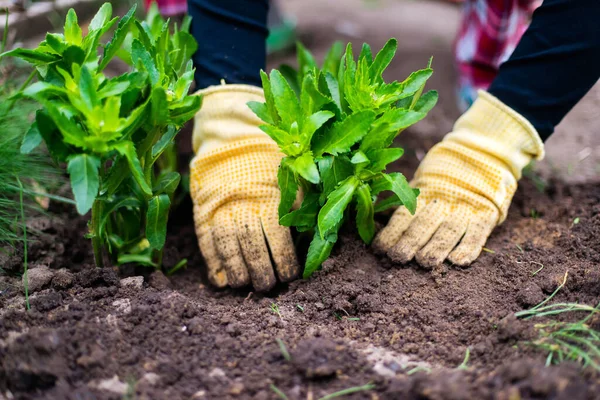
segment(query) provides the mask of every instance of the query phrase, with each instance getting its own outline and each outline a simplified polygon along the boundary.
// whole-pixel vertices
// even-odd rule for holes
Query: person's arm
[[[198,42],[198,49],[193,58],[196,71],[196,84],[198,88],[204,88],[215,85],[219,85],[223,79],[227,84],[244,84],[262,87],[259,72],[266,69],[266,40],[268,35],[267,20],[269,5],[268,0],[188,0],[188,11],[192,19],[191,32]]]
[[[488,92],[481,91],[471,108],[457,121],[452,132],[429,151],[416,172],[412,183],[421,190],[416,215],[410,215],[403,206],[397,210],[388,224],[376,237],[373,245],[378,250],[387,253],[394,262],[406,263],[415,258],[420,265],[427,268],[439,267],[446,258],[454,264],[467,266],[478,257],[494,227],[504,221],[523,169],[531,160],[543,158],[544,150],[542,139],[546,139],[565,115],[585,94],[600,77],[600,0],[546,0],[533,16],[532,23],[511,57],[500,69]]]
[[[547,139],[552,133],[555,127],[600,78],[600,0],[545,0],[541,7],[534,12],[531,24],[508,61],[502,64],[498,75],[488,90],[493,95],[524,117],[533,125],[542,139]]]

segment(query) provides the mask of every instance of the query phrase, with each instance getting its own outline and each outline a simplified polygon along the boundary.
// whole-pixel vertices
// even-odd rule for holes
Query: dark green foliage
[[[390,39],[374,59],[369,45],[364,44],[356,62],[350,43],[342,56],[342,46],[337,42],[327,55],[322,67],[318,67],[314,58],[303,45],[298,44],[298,71],[285,65],[269,74],[261,72],[266,103],[252,102],[247,105],[267,124],[261,127],[279,146],[286,156],[281,163],[278,175],[281,197],[279,211],[280,223],[304,231],[314,230],[314,237],[309,249],[303,277],[309,277],[328,257],[337,239],[338,230],[353,209],[359,234],[366,243],[370,243],[375,235],[374,213],[393,206],[405,206],[411,213],[415,213],[418,190],[411,188],[401,173],[384,173],[388,164],[399,159],[403,153],[403,149],[391,147],[395,138],[402,130],[424,118],[438,100],[437,92],[431,91],[423,94],[423,89],[432,72],[431,60],[427,68],[415,72],[402,82],[385,83],[382,74],[394,57],[397,47],[396,39]],[[290,211],[300,187],[303,191],[304,201],[298,210]],[[376,204],[377,197],[382,191],[392,191],[392,196]]]
[[[30,152],[43,140],[55,161],[66,164],[78,212],[84,214],[92,210],[89,236],[92,240],[97,266],[102,265],[105,250],[116,264],[134,262],[150,266],[160,265],[165,240],[167,220],[173,194],[180,181],[172,155],[175,136],[181,126],[197,112],[201,104],[201,97],[187,95],[195,73],[190,59],[197,46],[192,36],[188,33],[189,21],[184,21],[184,27],[171,29],[153,6],[145,22],[135,19],[135,5],[123,18],[112,17],[112,5],[105,3],[90,23],[87,35],[83,36],[73,9],[67,13],[63,34],[48,34],[35,50],[17,49],[3,53],[0,57],[15,56],[34,65],[39,80],[22,91],[24,96],[35,100],[44,107],[37,112],[35,121],[22,142],[22,152]],[[115,56],[132,66],[130,72],[110,79],[102,72]],[[112,34],[105,45],[103,40],[110,30]]]

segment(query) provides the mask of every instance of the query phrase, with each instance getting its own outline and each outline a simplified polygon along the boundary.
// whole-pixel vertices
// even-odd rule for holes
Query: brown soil
[[[248,291],[216,290],[208,286],[191,221],[191,204],[187,199],[172,216],[165,258],[167,268],[186,257],[190,267],[170,278],[144,269],[94,269],[89,242],[82,238],[86,221],[64,207],[52,203],[49,216],[31,222],[39,233],[30,249],[31,272],[37,285],[30,299],[32,310],[27,313],[18,276],[22,258],[0,255],[1,268],[14,275],[0,276],[0,399],[276,399],[270,385],[275,385],[291,399],[317,399],[329,393],[372,382],[374,389],[344,397],[354,399],[600,399],[600,377],[573,364],[545,367],[545,355],[527,344],[536,334],[532,322],[514,319],[514,312],[534,306],[555,290],[568,270],[568,281],[555,300],[597,305],[600,297],[600,187],[596,185],[569,186],[555,182],[540,193],[529,180],[522,181],[505,223],[494,232],[486,247],[492,249],[467,269],[448,268],[436,277],[412,264],[402,268],[372,253],[350,229],[344,232],[332,258],[310,279],[281,286],[265,296]],[[440,89],[441,103],[428,119],[403,135],[400,142],[408,151],[396,168],[410,176],[427,149],[449,129],[456,112],[453,104],[451,70],[442,71],[430,86]],[[400,61],[393,64],[388,77],[399,79],[425,62],[429,54],[407,48]],[[301,24],[302,30],[318,53],[328,45],[323,38],[352,38]],[[450,68],[451,61],[447,49],[436,56],[437,64]],[[468,347],[471,354],[466,369],[458,369]],[[276,339],[281,339],[292,360],[287,361]],[[384,42],[383,34],[374,38],[378,45]],[[181,149],[188,149],[184,132]]]

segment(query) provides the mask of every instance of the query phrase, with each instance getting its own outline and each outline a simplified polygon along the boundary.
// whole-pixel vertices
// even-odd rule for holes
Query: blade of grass
[[[16,176],[16,179],[20,188],[19,195],[20,208],[23,234],[24,258],[23,264],[24,268],[23,279],[24,290],[26,303],[26,308],[29,312],[30,308],[28,289],[28,271],[27,248],[28,250],[27,241],[27,230],[24,210],[23,203],[23,186],[18,176]]]
[[[329,394],[325,396],[320,398],[319,400],[328,400],[355,393],[365,391],[372,390],[376,387],[373,383],[368,383],[368,384],[361,386],[353,387]]]

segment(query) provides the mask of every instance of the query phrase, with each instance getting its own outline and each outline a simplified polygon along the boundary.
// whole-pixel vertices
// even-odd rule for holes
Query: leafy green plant
[[[69,9],[62,34],[49,33],[36,49],[15,49],[0,55],[16,57],[33,64],[36,68],[38,81],[24,89],[23,95],[35,100],[43,106],[36,114],[35,121],[25,136],[21,148],[22,153],[28,153],[43,141],[54,159],[66,165],[78,211],[82,215],[91,210],[89,230],[97,266],[102,266],[105,251],[115,264],[134,263],[156,267],[161,265],[168,215],[173,194],[180,182],[179,174],[161,161],[161,157],[172,145],[179,128],[196,114],[201,104],[201,97],[187,95],[195,74],[190,59],[197,45],[188,31],[189,20],[180,28],[172,28],[155,13],[150,13],[147,22],[135,19],[135,6],[122,18],[112,17],[112,6],[106,2],[89,24],[87,35],[83,35],[75,11]],[[103,71],[116,56],[131,66],[130,72],[115,77],[107,77]],[[101,42],[110,31],[114,31],[107,43]]]
[[[279,146],[285,155],[279,168],[278,181],[281,191],[279,210],[280,225],[294,227],[299,231],[315,231],[308,252],[304,273],[306,279],[327,259],[338,237],[338,231],[353,209],[358,232],[365,243],[371,243],[375,233],[374,213],[395,206],[405,206],[411,213],[415,213],[418,190],[411,188],[402,173],[385,173],[387,165],[399,159],[404,149],[392,146],[394,140],[401,131],[424,118],[437,101],[438,95],[436,91],[423,92],[425,83],[432,74],[431,59],[427,68],[415,72],[402,82],[385,83],[382,74],[394,57],[398,42],[392,38],[374,58],[369,45],[364,43],[357,62],[353,55],[352,45],[348,43],[344,56],[341,44],[334,44],[319,69],[313,56],[302,45],[298,45],[298,71],[286,65],[268,75],[261,71],[266,103],[250,102],[249,106],[265,124],[261,127]],[[299,209],[291,211],[299,189],[305,197]],[[384,191],[391,191],[393,195],[376,203],[377,196]]]

